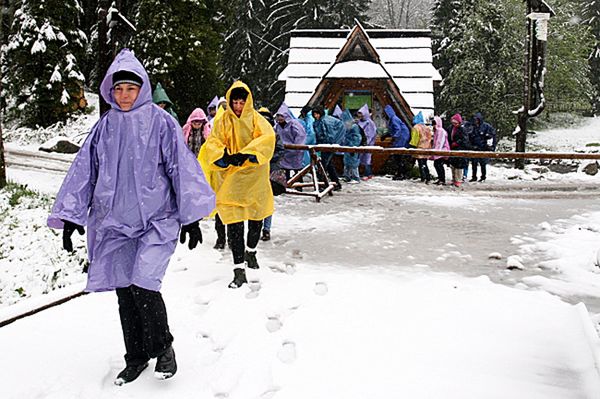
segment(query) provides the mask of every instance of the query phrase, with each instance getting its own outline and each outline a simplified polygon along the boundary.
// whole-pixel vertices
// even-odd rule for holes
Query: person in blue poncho
[[[396,114],[392,106],[388,104],[384,109],[384,113],[388,123],[388,133],[381,138],[392,137],[392,148],[409,148],[410,137],[410,131],[406,125]],[[410,168],[412,164],[412,157],[409,155],[394,155],[394,159],[397,167],[393,180],[403,180],[409,177]]]
[[[346,110],[342,112],[341,118],[346,128],[344,146],[356,147],[360,146],[362,138],[359,126],[355,123],[349,110]],[[360,182],[359,171],[358,169],[360,164],[359,153],[353,153],[345,152],[343,156],[344,164],[344,176],[349,184],[356,184]]]
[[[322,106],[318,106],[313,109],[312,113],[315,120],[313,126],[316,136],[317,144],[333,144],[342,145],[345,137],[346,129],[343,122],[339,119],[325,114],[324,110]],[[329,176],[330,180],[336,184],[334,190],[339,191],[342,187],[334,165],[332,161],[334,154],[333,152],[323,152],[321,158],[323,166]]]
[[[304,106],[300,112],[300,116],[298,119],[304,128],[306,133],[305,145],[312,145],[316,144],[316,138],[313,126],[314,122],[314,119],[312,115],[312,111],[310,107]],[[303,161],[302,166],[304,167],[310,164],[310,155],[309,151],[304,151],[303,156]]]

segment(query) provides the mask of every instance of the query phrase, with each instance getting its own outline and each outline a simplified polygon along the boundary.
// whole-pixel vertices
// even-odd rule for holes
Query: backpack
[[[361,135],[361,139],[360,146],[367,146],[368,142],[368,139],[366,134],[363,128],[358,123],[356,124],[359,128],[359,130]]]

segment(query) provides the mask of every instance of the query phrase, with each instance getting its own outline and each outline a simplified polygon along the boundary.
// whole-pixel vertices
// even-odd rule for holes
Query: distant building
[[[287,66],[278,79],[286,82],[285,102],[297,116],[304,105],[314,106],[320,104],[332,110],[337,103],[345,109],[356,110],[366,103],[373,109],[374,119],[382,125],[381,116],[385,105],[391,104],[402,119],[412,126],[412,116],[421,110],[426,119],[434,114],[434,83],[441,81],[441,76],[432,64],[431,36],[429,30],[366,30],[358,23],[352,30],[298,30],[291,32],[289,57]]]

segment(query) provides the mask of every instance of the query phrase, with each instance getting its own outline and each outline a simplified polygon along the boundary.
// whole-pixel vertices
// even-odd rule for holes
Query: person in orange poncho
[[[240,81],[236,81],[226,93],[227,108],[221,117],[215,118],[213,129],[204,146],[205,150],[203,154],[205,166],[215,175],[211,182],[216,193],[216,206],[217,212],[227,229],[233,255],[233,264],[234,278],[228,287],[237,289],[245,283],[257,280],[256,271],[259,267],[256,257],[256,251],[262,226],[262,220],[271,215],[274,209],[273,195],[269,178],[269,163],[275,147],[275,134],[272,126],[254,108],[252,95],[248,86]],[[244,221],[248,221],[248,239],[244,243]]]

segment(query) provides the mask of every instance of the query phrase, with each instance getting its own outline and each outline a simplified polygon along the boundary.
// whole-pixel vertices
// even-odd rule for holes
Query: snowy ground
[[[114,292],[88,295],[0,328],[0,375],[6,376],[0,389],[1,398],[43,397],[48,398],[137,398],[168,397],[191,398],[433,398],[600,398],[599,341],[594,327],[600,320],[600,271],[597,253],[600,246],[600,213],[598,177],[577,173],[563,175],[530,167],[524,172],[494,165],[485,184],[469,183],[461,190],[420,184],[415,181],[393,182],[384,176],[350,187],[318,203],[304,197],[278,196],[271,241],[259,245],[259,260],[262,266],[262,284],[259,290],[225,288],[230,279],[230,253],[212,250],[215,234],[209,221],[201,222],[206,243],[192,253],[181,245],[175,254],[165,280],[163,292],[169,312],[180,370],[172,381],[154,382],[149,369],[138,381],[120,388],[111,383],[122,366],[123,347]],[[9,169],[9,178],[54,192],[61,181],[55,176]],[[40,303],[40,296],[0,309],[0,320]],[[523,269],[507,270],[508,262]],[[84,245],[84,238],[76,237],[76,245]],[[489,259],[491,253],[498,253],[502,259]],[[63,293],[77,291],[77,283]],[[55,299],[61,291],[48,295]]]

